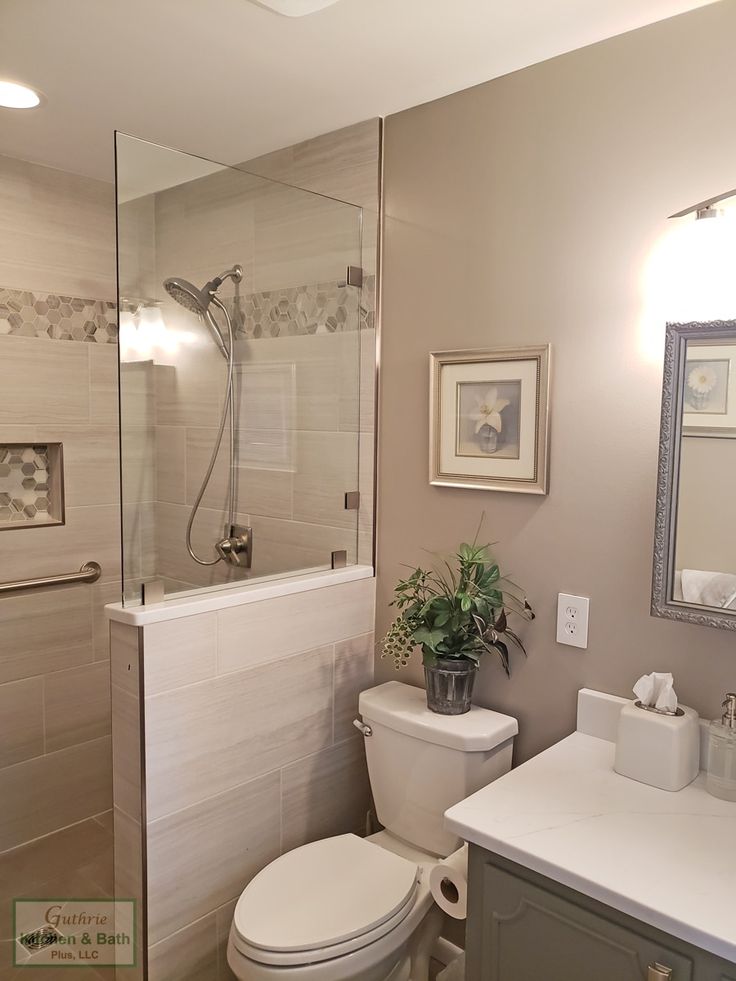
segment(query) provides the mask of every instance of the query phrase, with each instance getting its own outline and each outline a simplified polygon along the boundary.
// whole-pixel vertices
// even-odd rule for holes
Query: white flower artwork
[[[550,345],[515,348],[433,352],[430,356],[430,480],[432,484],[451,487],[535,494],[547,494],[549,417],[548,404],[550,362]]]
[[[714,359],[712,360],[688,360],[685,369],[685,389],[684,394],[685,412],[692,412],[712,414],[725,414],[727,410],[728,386],[730,362],[725,359]]]

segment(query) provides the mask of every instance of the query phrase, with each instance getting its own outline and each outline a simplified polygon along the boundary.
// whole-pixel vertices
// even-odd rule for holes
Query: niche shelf
[[[62,443],[29,443],[0,443],[0,531],[64,524],[63,461]]]

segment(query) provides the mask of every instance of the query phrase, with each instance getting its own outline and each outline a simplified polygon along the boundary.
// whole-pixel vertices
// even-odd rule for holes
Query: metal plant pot
[[[473,687],[478,666],[471,661],[460,659],[437,659],[435,666],[424,666],[428,709],[434,712],[445,715],[458,715],[466,713],[470,710]]]

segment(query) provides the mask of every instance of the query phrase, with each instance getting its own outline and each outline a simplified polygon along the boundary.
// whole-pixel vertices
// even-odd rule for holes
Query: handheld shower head
[[[189,311],[204,317],[210,302],[210,298],[205,292],[200,290],[187,280],[176,278],[167,278],[163,284],[166,291],[177,303]]]
[[[229,358],[229,352],[219,328],[216,323],[209,308],[212,301],[223,282],[228,278],[239,283],[242,279],[243,273],[242,266],[235,265],[208,282],[201,290],[188,281],[179,277],[167,278],[163,284],[166,291],[176,302],[189,311],[200,316],[207,326],[224,358]]]

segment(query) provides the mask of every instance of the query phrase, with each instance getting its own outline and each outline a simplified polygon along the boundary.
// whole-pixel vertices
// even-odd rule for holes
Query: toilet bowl
[[[360,708],[369,774],[378,817],[385,830],[364,839],[349,833],[306,844],[277,858],[246,886],[236,906],[228,943],[228,965],[240,981],[427,981],[431,953],[442,927],[443,915],[432,899],[428,881],[433,866],[457,848],[461,842],[443,828],[443,811],[509,770],[517,723],[513,718],[477,707],[460,717],[439,716],[427,710],[424,690],[391,681],[360,694]]]
[[[242,894],[235,911],[228,947],[228,962],[235,976],[243,981],[410,981],[416,978],[421,959],[427,959],[441,928],[442,917],[429,892],[429,874],[438,858],[408,847],[383,831],[364,840],[349,834],[308,844],[282,856],[257,875]],[[294,883],[309,883],[308,888],[295,894]]]

